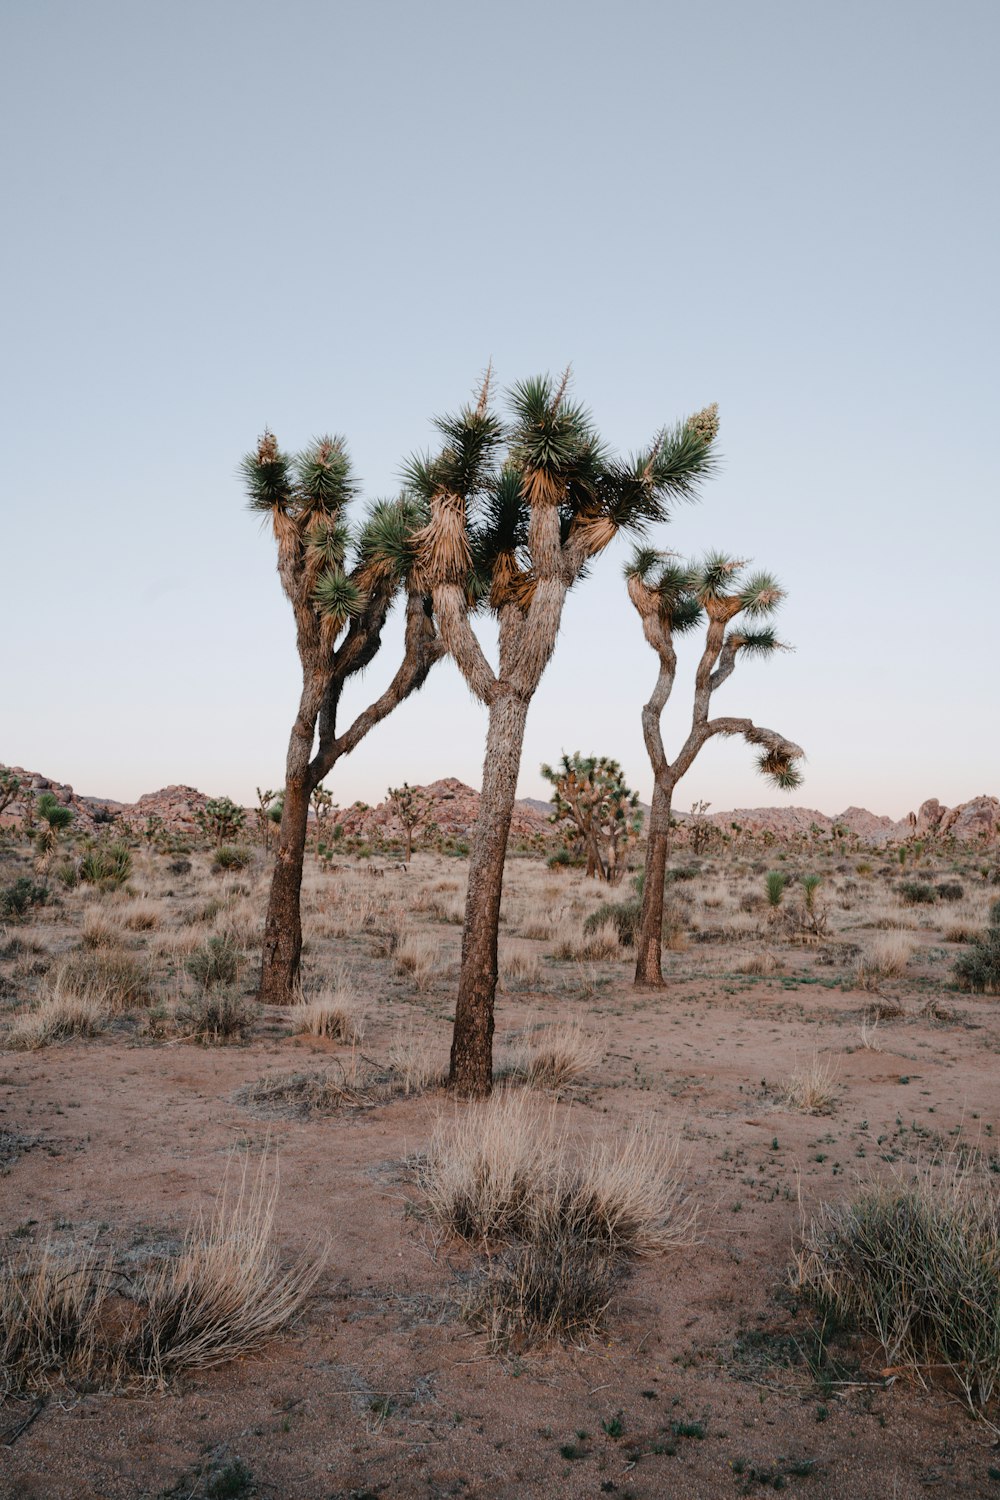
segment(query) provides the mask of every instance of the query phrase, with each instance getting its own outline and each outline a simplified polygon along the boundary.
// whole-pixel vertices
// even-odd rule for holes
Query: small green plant
[[[186,964],[187,971],[204,989],[209,990],[237,983],[244,955],[229,935],[224,934],[210,937],[206,943],[192,953]]]
[[[99,844],[87,851],[80,863],[79,876],[81,881],[94,884],[106,889],[120,887],[128,881],[132,872],[132,856],[128,845],[122,841],[114,841],[104,844]]]
[[[954,974],[960,987],[973,993],[1000,994],[1000,900],[990,904],[989,924],[984,934],[971,942],[955,963]]]
[[[937,896],[940,901],[957,901],[962,899],[964,895],[964,888],[960,882],[954,881],[944,881],[937,884]]]
[[[768,904],[774,911],[780,907],[789,878],[785,872],[779,871],[769,871],[766,877],[765,884],[765,891]]]
[[[249,1041],[260,1011],[253,1001],[230,990],[213,989],[181,1006],[177,1014],[177,1025],[181,1034],[206,1044],[221,1044]]]
[[[634,946],[641,916],[642,902],[640,897],[636,896],[619,903],[611,902],[604,902],[588,915],[583,925],[584,935],[590,935],[600,930],[607,923],[613,924],[617,932],[620,946]]]
[[[910,880],[899,883],[898,891],[906,905],[934,904],[938,898],[938,891],[931,883],[923,881]]]
[[[0,890],[0,916],[12,918],[23,918],[32,907],[46,904],[49,896],[48,886],[36,883],[27,877],[20,877],[10,885]]]
[[[216,873],[235,871],[241,871],[249,867],[253,860],[252,852],[247,847],[230,845],[222,845],[217,849],[211,869]]]

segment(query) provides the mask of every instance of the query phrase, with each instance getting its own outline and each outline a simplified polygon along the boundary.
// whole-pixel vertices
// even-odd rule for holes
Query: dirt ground
[[[288,1011],[263,1013],[246,1045],[202,1046],[136,1014],[111,1021],[100,1035],[0,1055],[0,1232],[9,1255],[49,1239],[57,1247],[96,1245],[135,1260],[178,1244],[193,1213],[211,1206],[235,1150],[278,1165],[278,1233],[283,1256],[328,1243],[328,1263],[297,1325],[257,1356],[191,1375],[165,1393],[117,1396],[55,1388],[42,1399],[11,1395],[0,1409],[0,1493],[7,1500],[106,1500],[258,1494],[275,1500],[380,1497],[726,1497],[780,1490],[841,1500],[1000,1495],[1000,1453],[991,1427],[970,1418],[951,1393],[882,1374],[878,1350],[846,1335],[821,1337],[815,1313],[796,1300],[789,1272],[803,1215],[850,1192],[858,1179],[963,1143],[1000,1171],[997,1002],[954,991],[948,926],[982,925],[993,889],[970,864],[959,902],[907,907],[896,893],[900,875],[876,855],[789,857],[788,867],[819,870],[826,935],[812,942],[770,918],[762,893],[774,855],[702,863],[700,874],[676,884],[677,933],[664,992],[633,992],[630,954],[584,936],[580,922],[609,893],[525,858],[509,861],[497,1012],[498,1050],[538,1028],[574,1017],[601,1045],[604,1060],[553,1096],[538,1096],[582,1135],[611,1134],[640,1118],[679,1136],[690,1194],[699,1207],[698,1243],[641,1261],[621,1286],[597,1340],[493,1356],[459,1306],[476,1255],[428,1221],[413,1166],[441,1114],[459,1110],[434,1086],[369,1107],[298,1116],[239,1103],[239,1090],[267,1075],[386,1059],[400,1048],[445,1065],[461,937],[464,862],[420,853],[409,871],[349,865],[306,878],[306,996],[334,982],[367,1010],[365,1036],[355,1047],[293,1032]],[[139,855],[128,896],[77,887],[0,934],[0,1009],[9,1018],[30,1003],[98,915],[151,970],[161,1013],[192,989],[184,961],[208,933],[231,932],[248,956],[240,984],[250,994],[266,885],[263,856],[244,874],[214,875],[203,852],[188,873],[170,874],[166,856]],[[907,934],[913,948],[902,973],[869,991],[856,986],[859,955],[885,932]],[[836,1073],[830,1112],[814,1115],[785,1101],[783,1089],[818,1059]]]

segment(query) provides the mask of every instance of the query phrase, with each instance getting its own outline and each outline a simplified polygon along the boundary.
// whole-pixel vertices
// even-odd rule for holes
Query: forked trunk
[[[449,1076],[449,1089],[463,1097],[484,1097],[492,1088],[492,1050],[499,922],[505,860],[521,756],[528,703],[509,694],[497,698],[490,707],[482,790],[470,861],[460,977]]]
[[[653,793],[643,887],[643,901],[637,943],[636,985],[658,987],[663,985],[662,968],[662,934],[666,868],[669,852],[672,793],[655,784]]]
[[[311,789],[307,783],[289,781],[286,786],[276,859],[272,880],[262,948],[262,968],[257,1000],[264,1004],[285,1006],[294,1003],[299,971],[302,942],[300,894],[307,835]]]

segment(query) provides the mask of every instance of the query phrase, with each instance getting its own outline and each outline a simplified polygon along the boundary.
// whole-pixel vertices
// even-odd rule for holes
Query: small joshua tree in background
[[[409,864],[413,851],[414,835],[418,829],[427,827],[431,824],[433,809],[433,800],[427,793],[404,782],[401,787],[388,789],[387,796],[392,806],[394,816],[403,828],[406,842],[405,851],[405,862]]]
[[[758,769],[780,787],[788,790],[799,785],[802,778],[796,764],[803,756],[801,748],[774,731],[754,725],[750,719],[731,717],[708,718],[712,696],[746,656],[769,656],[784,648],[767,620],[784,598],[783,591],[768,573],[747,574],[745,563],[715,552],[696,564],[683,565],[650,549],[639,548],[625,569],[629,595],[642,621],[645,638],[659,658],[659,672],[653,695],[642,710],[643,734],[655,778],[648,841],[635,983],[662,986],[662,912],[674,790],[708,740],[717,735],[742,737],[747,743],[762,746]],[[660,718],[673,690],[677,666],[674,636],[705,626],[705,640],[696,671],[691,729],[672,762],[666,757]]]
[[[23,782],[9,768],[0,766],[0,815],[14,802],[22,788]]]
[[[246,819],[245,811],[226,796],[215,799],[208,799],[203,808],[196,813],[196,821],[206,836],[212,839],[218,847],[233,840],[244,828]]]
[[[254,811],[254,816],[257,824],[258,834],[263,849],[267,851],[270,846],[270,831],[272,822],[280,820],[280,812],[278,819],[273,819],[273,812],[276,794],[273,789],[262,790],[258,785],[256,791],[258,804]]]
[[[74,816],[73,810],[60,802],[52,792],[46,791],[39,795],[34,805],[38,823],[34,836],[36,855],[36,868],[41,871],[47,868],[56,853],[60,834],[72,823]]]
[[[572,757],[564,753],[557,767],[542,765],[540,774],[555,787],[551,799],[554,809],[550,819],[554,824],[568,823],[577,830],[586,851],[587,861],[586,874],[612,885],[619,884],[625,869],[625,855],[638,839],[643,820],[638,794],[627,787],[620,764],[609,756],[585,757],[574,751]]]
[[[332,793],[327,789],[321,786],[317,786],[312,793],[311,801],[316,825],[315,848],[318,857],[321,846],[325,843],[325,828],[333,809]]]

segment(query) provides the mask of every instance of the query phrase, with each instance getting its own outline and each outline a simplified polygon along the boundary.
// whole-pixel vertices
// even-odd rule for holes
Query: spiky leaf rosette
[[[693,564],[691,570],[691,590],[704,603],[725,596],[730,589],[738,586],[739,578],[745,562],[717,551],[707,553],[703,560]]]
[[[742,655],[751,656],[768,656],[779,650],[788,649],[778,638],[773,628],[767,628],[750,631],[737,628],[730,632],[729,639]]]
[[[376,501],[368,513],[358,538],[356,576],[400,584],[408,578],[415,566],[417,556],[416,533],[427,521],[426,508],[411,497],[403,496],[396,500]]]
[[[318,576],[312,595],[314,604],[321,617],[333,626],[340,628],[364,608],[365,596],[354,580],[346,576],[340,568],[329,567]]]
[[[333,516],[347,506],[358,491],[344,437],[326,435],[314,440],[310,446],[295,458],[295,467],[297,480],[296,495],[301,514],[307,518],[318,514]]]
[[[513,419],[510,439],[512,461],[523,473],[526,498],[531,505],[556,506],[566,501],[567,487],[572,479],[582,480],[596,472],[599,448],[590,415],[584,407],[567,399],[568,371],[557,387],[549,376],[536,377],[514,384],[507,393]]]
[[[801,785],[803,777],[796,763],[797,758],[779,749],[770,749],[759,755],[757,763],[759,772],[770,780],[782,790],[792,790]]]
[[[475,407],[467,405],[457,415],[448,415],[435,419],[435,425],[446,442],[435,464],[435,478],[437,487],[469,499],[490,480],[494,456],[503,440],[504,430],[501,420],[488,409],[484,400]]]
[[[248,498],[249,509],[259,512],[286,513],[294,499],[294,488],[291,475],[292,459],[279,450],[276,438],[268,429],[259,439],[256,451],[245,456],[241,462],[240,468]]]
[[[759,571],[742,580],[737,587],[742,611],[752,617],[759,617],[773,612],[785,598],[785,592],[774,577],[767,572]]]
[[[342,567],[351,538],[350,529],[342,523],[320,518],[313,522],[306,533],[305,539],[310,552],[321,566]]]

